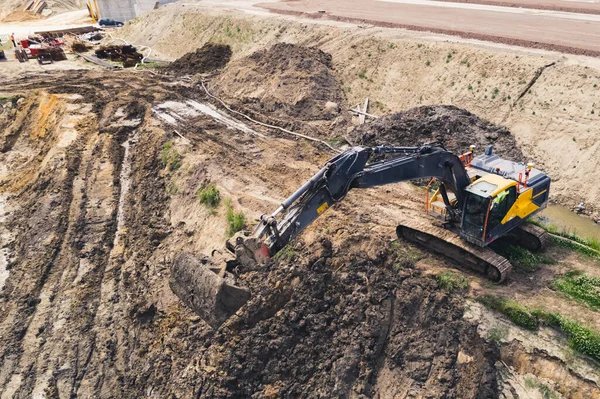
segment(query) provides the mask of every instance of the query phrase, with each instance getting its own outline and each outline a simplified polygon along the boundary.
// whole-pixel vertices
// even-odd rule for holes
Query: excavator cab
[[[472,182],[470,186],[465,189],[466,194],[462,212],[461,237],[471,243],[482,247],[487,245],[499,238],[505,236],[516,227],[522,224],[524,220],[544,208],[547,203],[536,201],[533,196],[534,192],[538,192],[538,198],[546,194],[549,184],[549,178],[536,187],[528,187],[514,180],[495,174],[488,174]]]

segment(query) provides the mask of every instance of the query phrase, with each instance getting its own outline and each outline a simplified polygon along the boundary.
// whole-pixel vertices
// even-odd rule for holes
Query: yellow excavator
[[[551,177],[531,165],[502,159],[493,153],[492,146],[488,146],[483,154],[474,157],[474,147],[460,156],[448,151],[438,142],[415,147],[382,146],[370,148],[354,147],[329,160],[316,174],[288,198],[270,215],[261,217],[259,224],[251,235],[239,234],[225,244],[233,256],[222,268],[206,259],[200,260],[190,254],[180,254],[173,262],[171,288],[184,302],[212,325],[218,326],[249,299],[251,293],[243,287],[238,287],[227,272],[237,265],[252,267],[267,264],[277,253],[336,202],[342,201],[351,190],[374,187],[405,181],[431,179],[426,191],[425,210],[437,223],[423,221],[400,224],[396,229],[398,236],[445,256],[497,283],[504,281],[511,268],[509,261],[489,248],[489,244],[503,237],[509,238],[532,251],[542,250],[549,239],[546,231],[524,221],[547,206]],[[432,195],[430,188],[435,182],[436,187]]]

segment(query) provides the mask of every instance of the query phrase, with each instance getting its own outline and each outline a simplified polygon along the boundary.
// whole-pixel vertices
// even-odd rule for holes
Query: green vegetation
[[[554,244],[571,249],[578,252],[593,258],[600,260],[600,241],[593,239],[584,239],[574,234],[564,230],[559,229],[556,225],[547,225],[542,223],[537,219],[530,219],[529,222],[539,227],[543,228],[550,233],[558,237],[557,237],[552,237]],[[567,238],[567,240],[564,240],[559,237]]]
[[[392,43],[390,44],[389,45],[390,50],[391,49],[395,49],[396,47],[396,45]]]
[[[453,292],[462,289],[467,288],[468,284],[467,280],[460,275],[449,271],[447,271],[435,276],[435,278],[439,287],[449,292]]]
[[[569,337],[569,343],[572,348],[595,359],[600,361],[600,335],[577,322],[555,313],[542,313],[540,316],[546,324],[562,331]]]
[[[166,187],[165,192],[166,190],[167,195],[172,196],[178,194],[179,190],[178,186],[173,182],[170,182]]]
[[[215,208],[219,205],[220,201],[220,193],[217,187],[213,184],[209,184],[197,190],[196,194],[199,199],[201,203],[211,208]]]
[[[504,327],[494,327],[489,329],[489,337],[492,341],[497,343],[507,339],[508,335],[508,328]]]
[[[363,71],[360,71],[358,76],[359,76],[360,79],[367,79],[366,72],[366,70],[361,70]]]
[[[575,270],[567,272],[563,277],[556,278],[553,283],[553,287],[557,290],[563,292],[579,302],[585,303],[595,310],[600,309],[600,278],[587,275],[580,271]]]
[[[503,297],[488,295],[479,298],[479,301],[489,308],[496,310],[506,315],[511,321],[520,326],[529,330],[537,330],[538,324],[536,316],[530,312],[527,308],[515,301]]]
[[[447,54],[446,63],[449,63],[452,58],[452,54],[450,53]]]
[[[431,63],[430,60],[427,60],[426,62],[426,66],[430,66]]]
[[[564,333],[569,339],[569,345],[574,349],[583,354],[590,356],[600,362],[600,334],[585,327],[580,323],[556,313],[547,312],[537,309],[529,309],[515,301],[503,297],[487,295],[477,299],[486,306],[504,314],[517,325],[530,330],[537,331],[539,325],[546,325]]]
[[[552,390],[546,385],[532,378],[525,378],[525,383],[527,387],[534,389],[538,389],[544,399],[556,399],[559,397],[557,393]]]
[[[402,240],[395,240],[390,243],[390,248],[394,257],[397,261],[394,265],[394,269],[400,270],[404,267],[413,267],[421,259],[425,258],[425,254],[421,250],[415,246],[408,243]]]
[[[506,244],[501,242],[497,242],[492,245],[493,249],[499,254],[507,259],[515,267],[527,272],[531,272],[539,269],[539,264],[556,264],[555,260],[546,256],[534,253],[518,245]]]
[[[343,145],[347,143],[346,139],[345,139],[342,137],[331,137],[324,140],[329,144],[334,147],[338,147]]]
[[[170,171],[174,171],[180,168],[182,164],[181,160],[181,156],[173,147],[173,142],[169,141],[165,143],[161,152],[161,160],[164,168],[168,168]]]
[[[156,62],[147,62],[143,63],[138,63],[137,69],[144,68],[157,68],[161,66],[161,64]]]
[[[294,244],[292,241],[276,254],[274,258],[279,261],[284,262],[293,261],[297,254],[295,250],[294,249]]]
[[[227,213],[226,217],[228,225],[228,229],[227,232],[229,236],[231,236],[240,231],[245,227],[246,223],[246,218],[245,214],[241,211],[239,212],[235,212],[232,205],[231,200],[226,200]]]

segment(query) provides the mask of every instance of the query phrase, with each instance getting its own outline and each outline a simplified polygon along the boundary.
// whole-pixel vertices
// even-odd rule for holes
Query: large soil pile
[[[468,151],[470,145],[475,145],[477,154],[483,151],[486,146],[492,144],[496,153],[511,160],[522,160],[523,156],[514,138],[506,128],[490,123],[463,109],[452,106],[422,106],[380,118],[371,123],[360,126],[350,133],[350,137],[356,144],[372,146],[387,144],[403,146],[412,146],[430,142],[441,142],[448,150],[458,153],[462,153]]]
[[[215,82],[217,92],[229,102],[255,115],[281,121],[287,125],[292,117],[305,121],[328,120],[338,115],[337,108],[326,106],[327,102],[340,103],[342,99],[341,91],[332,73],[332,56],[316,48],[309,48],[287,43],[279,43],[269,49],[257,52],[248,57],[239,60],[231,64]]]
[[[192,75],[200,73],[209,73],[224,67],[229,61],[232,55],[231,48],[227,45],[208,43],[194,52],[188,53],[170,64],[168,69],[173,72],[181,75],[185,74]]]
[[[322,241],[322,251],[305,249],[293,262],[283,262],[270,270],[250,273],[242,278],[252,285],[253,298],[232,320],[217,331],[203,357],[203,362],[216,369],[203,380],[203,394],[207,397],[230,398],[301,397],[306,398],[329,397],[395,397],[408,386],[410,394],[420,397],[458,397],[462,398],[497,397],[497,384],[494,364],[498,357],[497,349],[477,336],[476,327],[462,319],[463,309],[459,299],[440,291],[433,279],[421,277],[408,262],[388,247],[383,238],[357,234],[352,240],[370,240],[381,248],[375,257],[355,253],[352,261],[347,250],[336,251],[328,239]],[[391,266],[399,261],[404,266],[401,272]],[[472,360],[462,363],[456,362],[463,357]]]

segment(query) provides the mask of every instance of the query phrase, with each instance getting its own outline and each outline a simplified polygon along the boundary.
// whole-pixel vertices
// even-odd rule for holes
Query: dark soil
[[[169,65],[168,70],[179,75],[191,75],[212,72],[222,68],[228,64],[232,54],[231,48],[227,45],[211,43],[207,43],[202,47],[193,52],[186,54]]]
[[[288,125],[292,118],[302,121],[330,120],[338,116],[338,109],[326,109],[326,102],[342,103],[342,92],[333,75],[331,55],[315,48],[286,43],[279,43],[269,49],[257,52],[232,64],[217,78],[215,85],[218,93],[233,105],[257,116]]]
[[[138,52],[136,48],[130,45],[118,46],[117,44],[112,46],[104,46],[99,49],[95,51],[96,56],[101,59],[111,59],[109,60],[123,63],[123,67],[133,67],[137,63],[143,59],[143,55]]]
[[[78,42],[76,42],[72,44],[71,49],[74,52],[80,53],[89,51],[89,49],[84,43]]]
[[[202,360],[217,370],[204,378],[202,397],[221,398],[306,398],[391,397],[390,385],[397,389],[399,380],[404,379],[415,397],[480,398],[497,397],[497,384],[494,364],[499,355],[493,344],[484,342],[478,335],[475,327],[462,318],[463,310],[460,300],[441,291],[433,279],[421,277],[411,266],[397,272],[390,265],[402,260],[390,250],[384,248],[375,260],[360,254],[339,273],[333,271],[342,259],[331,255],[331,243],[325,239],[320,255],[297,256],[295,262],[284,262],[264,272],[251,272],[241,278],[253,287],[253,299],[217,331]],[[468,364],[456,364],[460,350],[475,360]],[[384,368],[387,375],[380,375]]]
[[[519,161],[523,160],[523,154],[518,147],[513,135],[504,127],[488,122],[465,110],[454,106],[443,106],[424,106],[382,117],[371,123],[363,125],[352,131],[349,135],[354,144],[366,146],[386,145],[407,146],[414,146],[429,142],[440,142],[450,151],[460,154],[468,151],[470,145],[476,145],[476,153],[482,153],[487,145],[493,145],[494,153],[511,160]]]

